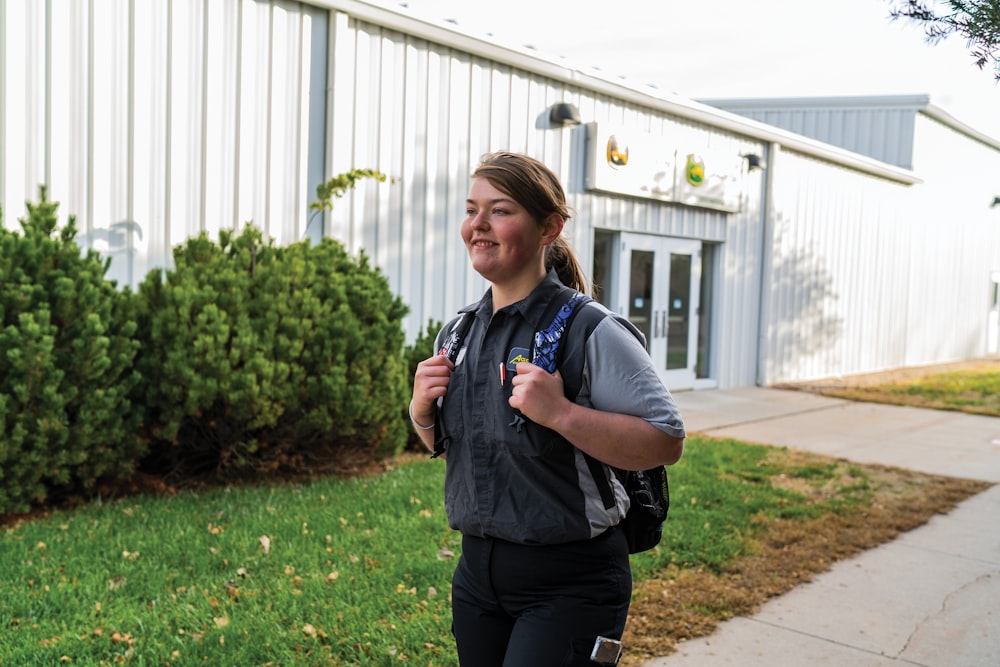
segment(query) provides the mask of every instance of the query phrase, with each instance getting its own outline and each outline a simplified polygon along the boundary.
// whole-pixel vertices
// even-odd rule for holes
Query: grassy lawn
[[[791,386],[833,397],[914,407],[949,410],[992,416],[1000,416],[1000,359],[983,359],[935,368],[913,368],[839,380],[828,380]]]
[[[382,474],[359,478],[122,498],[8,523],[0,529],[0,665],[397,665],[456,666],[450,631],[449,581],[460,548],[458,535],[447,527],[442,505],[443,463],[408,456]],[[671,511],[661,547],[633,558],[636,584],[623,664],[639,665],[644,657],[667,654],[678,640],[709,633],[721,619],[750,612],[768,597],[785,591],[839,559],[883,542],[985,488],[986,484],[853,464],[809,454],[726,440],[692,437],[681,462],[671,469]]]

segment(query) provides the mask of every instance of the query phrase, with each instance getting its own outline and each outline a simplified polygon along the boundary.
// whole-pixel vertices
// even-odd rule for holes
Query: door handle
[[[652,318],[652,337],[655,338],[665,337],[667,336],[669,324],[666,310],[661,310],[659,311],[653,311]]]

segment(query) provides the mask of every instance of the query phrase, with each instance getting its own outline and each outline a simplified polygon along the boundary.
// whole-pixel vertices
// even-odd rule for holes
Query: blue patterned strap
[[[535,333],[532,363],[552,373],[556,370],[559,349],[562,336],[568,323],[578,306],[591,299],[587,295],[577,292],[562,306],[547,328]]]

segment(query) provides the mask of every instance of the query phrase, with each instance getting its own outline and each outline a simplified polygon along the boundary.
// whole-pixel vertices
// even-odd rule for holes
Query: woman
[[[608,466],[634,471],[677,462],[682,455],[685,430],[675,404],[659,378],[636,329],[594,301],[585,304],[565,332],[559,369],[551,374],[529,362],[534,333],[546,327],[570,290],[585,290],[584,279],[572,251],[561,234],[570,215],[561,183],[547,167],[530,157],[511,153],[488,154],[473,174],[461,233],[473,268],[491,284],[481,301],[462,310],[476,313],[455,363],[440,354],[418,364],[409,414],[422,441],[433,450],[436,430],[446,445],[445,502],[450,525],[463,533],[463,549],[453,580],[453,627],[460,663],[469,667],[589,665],[598,637],[619,640],[623,631],[632,593],[626,539],[616,527],[627,509],[627,496]],[[455,325],[457,317],[439,333],[436,350]],[[593,474],[587,458],[602,462],[603,475]]]

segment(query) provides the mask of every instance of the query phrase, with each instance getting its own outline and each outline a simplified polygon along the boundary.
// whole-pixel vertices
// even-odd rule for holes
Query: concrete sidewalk
[[[682,643],[674,654],[647,662],[646,667],[711,667],[716,665],[748,667],[794,667],[817,665],[853,667],[882,667],[912,665],[927,667],[1000,667],[1000,486],[996,486],[887,544],[841,562],[812,581],[766,603],[755,616],[731,619],[712,635]],[[929,410],[843,401],[800,392],[755,388],[675,393],[689,432],[807,450],[864,463],[878,463],[926,472],[1000,483],[1000,419]]]

